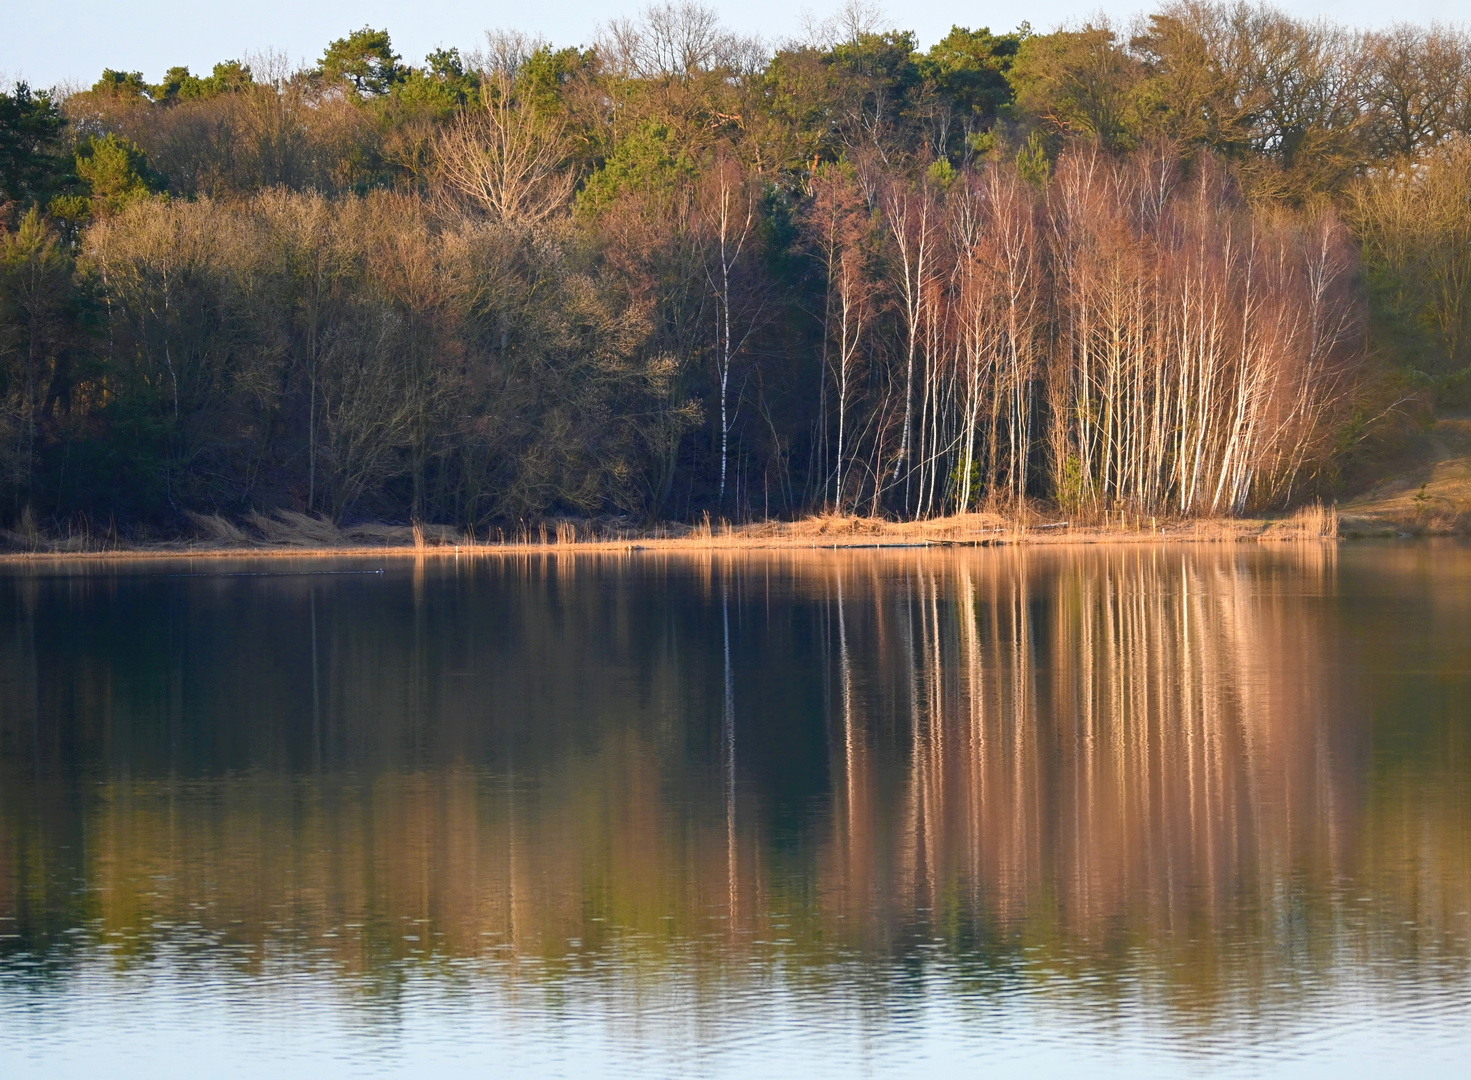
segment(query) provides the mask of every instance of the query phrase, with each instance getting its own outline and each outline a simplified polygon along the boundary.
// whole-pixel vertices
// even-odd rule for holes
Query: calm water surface
[[[414,1076],[1464,1076],[1471,1067],[1471,548],[1423,544],[1139,549],[497,558],[453,561],[219,561],[0,568],[0,1075],[17,1077]]]

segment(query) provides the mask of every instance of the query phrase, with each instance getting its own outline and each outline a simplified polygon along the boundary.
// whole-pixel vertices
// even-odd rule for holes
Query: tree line
[[[422,520],[482,529],[557,516],[752,518],[826,510],[912,517],[1050,501],[1077,515],[1243,513],[1333,491],[1378,418],[1406,399],[1454,401],[1471,366],[1471,35],[1445,26],[1362,33],[1248,4],[1173,3],[1123,29],[1096,21],[1049,34],[956,29],[927,50],[857,4],[775,48],[728,32],[711,10],[689,2],[653,6],[575,49],[498,31],[477,51],[441,50],[405,65],[386,31],[365,28],[331,43],[315,65],[298,70],[270,55],[219,63],[208,76],[173,67],[156,85],[137,72],[107,70],[89,90],[0,93],[0,517],[101,524],[153,535],[186,527],[189,515],[289,508],[343,520]]]

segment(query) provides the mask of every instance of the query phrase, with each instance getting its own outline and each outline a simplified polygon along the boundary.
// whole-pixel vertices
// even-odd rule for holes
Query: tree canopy
[[[1093,514],[1124,505],[1194,513],[1279,504],[1346,483],[1369,420],[1397,401],[1447,399],[1468,381],[1465,148],[1471,138],[1471,41],[1446,26],[1359,33],[1259,6],[1182,0],[1123,26],[1095,20],[1046,33],[957,26],[930,47],[855,5],[802,39],[770,47],[731,32],[695,2],[657,4],[574,47],[498,30],[475,49],[442,48],[406,64],[387,31],[365,26],[327,44],[316,64],[294,71],[267,57],[220,61],[208,75],[107,70],[91,88],[59,97],[18,85],[0,96],[0,196],[6,233],[0,289],[0,517],[30,509],[50,522],[109,519],[140,530],[186,530],[199,514],[241,517],[282,507],[337,518],[429,519],[484,529],[557,515],[655,517],[804,512],[822,506],[905,516],[1040,498]]]

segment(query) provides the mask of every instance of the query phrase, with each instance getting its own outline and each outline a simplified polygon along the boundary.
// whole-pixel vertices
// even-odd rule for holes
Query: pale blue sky
[[[327,41],[365,24],[389,29],[398,52],[414,62],[435,46],[477,47],[486,28],[505,27],[541,34],[558,44],[589,43],[601,21],[638,12],[644,1],[537,0],[533,3],[475,2],[468,0],[249,0],[226,5],[192,0],[0,0],[0,80],[26,79],[39,88],[70,80],[90,85],[105,67],[141,71],[153,81],[169,66],[180,63],[207,72],[214,62],[268,49],[286,53],[293,61],[318,57]],[[882,5],[892,25],[917,31],[923,44],[932,43],[954,24],[1008,31],[1023,19],[1044,30],[1101,10],[1124,20],[1149,5],[1129,0],[1038,0],[958,3],[951,0],[890,0]],[[1381,26],[1394,21],[1471,20],[1471,0],[1338,0],[1282,0],[1278,6],[1299,15],[1325,15],[1358,26]],[[777,40],[799,31],[804,11],[826,17],[839,2],[813,3],[800,0],[749,0],[715,5],[731,28]]]

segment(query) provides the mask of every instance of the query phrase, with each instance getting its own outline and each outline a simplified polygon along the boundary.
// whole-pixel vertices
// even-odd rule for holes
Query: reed
[[[1305,538],[1335,538],[1339,535],[1340,521],[1336,505],[1325,505],[1320,501],[1315,501],[1298,509],[1290,519]]]

